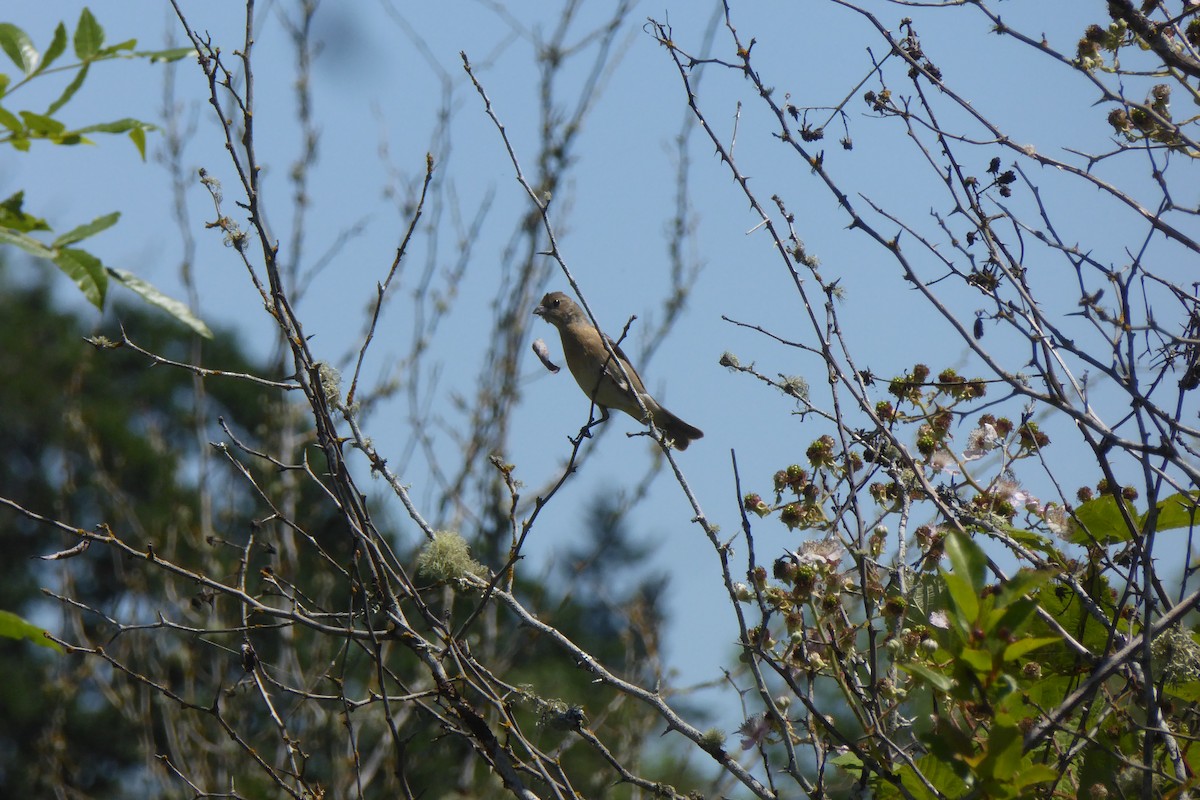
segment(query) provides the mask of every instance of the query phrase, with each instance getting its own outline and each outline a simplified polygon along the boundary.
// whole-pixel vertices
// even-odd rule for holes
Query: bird
[[[600,423],[609,419],[608,408],[622,411],[641,422],[646,422],[645,414],[638,402],[639,397],[655,426],[665,434],[678,450],[685,450],[692,441],[703,436],[702,431],[680,419],[661,405],[647,392],[639,375],[617,343],[597,330],[584,312],[572,299],[562,292],[552,292],[545,295],[533,312],[558,330],[568,368],[581,388],[601,411]],[[620,366],[612,359],[615,354]]]

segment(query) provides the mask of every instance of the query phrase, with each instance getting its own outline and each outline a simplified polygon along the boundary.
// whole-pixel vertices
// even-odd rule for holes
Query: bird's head
[[[567,295],[561,292],[553,292],[545,295],[538,306],[534,308],[533,314],[558,327],[569,324],[582,316],[582,311]]]

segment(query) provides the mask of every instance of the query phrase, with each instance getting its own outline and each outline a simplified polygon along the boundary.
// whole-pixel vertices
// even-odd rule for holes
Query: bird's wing
[[[605,334],[604,339],[621,361],[629,377],[633,381],[635,390],[640,394],[645,394],[644,383],[629,359],[618,343]],[[625,381],[620,368],[609,360],[605,365],[605,370],[609,377],[621,387],[625,388]]]

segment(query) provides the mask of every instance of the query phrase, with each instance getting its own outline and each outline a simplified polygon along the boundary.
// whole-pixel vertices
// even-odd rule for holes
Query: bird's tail
[[[691,441],[703,437],[703,432],[697,428],[685,422],[660,405],[654,411],[653,417],[655,425],[662,430],[668,439],[672,439],[676,448],[681,451],[686,450]]]

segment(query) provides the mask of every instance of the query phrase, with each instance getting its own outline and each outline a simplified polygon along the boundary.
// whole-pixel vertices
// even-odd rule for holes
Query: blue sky
[[[313,31],[326,44],[313,69],[314,114],[321,137],[301,258],[309,265],[352,230],[298,307],[317,356],[341,365],[358,344],[366,309],[408,222],[393,195],[393,170],[410,181],[421,176],[445,85],[451,93],[451,151],[433,152],[468,222],[490,195],[494,202],[480,226],[456,306],[432,350],[444,367],[436,390],[441,403],[474,391],[503,249],[527,204],[500,139],[461,69],[459,51],[469,54],[527,170],[536,152],[538,86],[527,31],[552,27],[551,4],[519,4],[517,31],[482,2],[394,3],[322,5]],[[765,372],[805,375],[819,406],[829,397],[820,361],[722,321],[722,315],[760,325],[787,339],[816,344],[790,279],[711,146],[693,131],[691,200],[696,221],[687,256],[702,265],[687,311],[649,364],[637,364],[648,386],[667,406],[707,434],[677,459],[707,515],[732,537],[740,525],[730,454],[735,450],[745,490],[768,492],[773,471],[803,459],[804,448],[827,428],[789,415],[795,403],[717,364],[726,349]],[[638,5],[616,41],[618,56],[578,144],[568,183],[553,200],[554,221],[563,255],[605,328],[614,336],[631,314],[639,315],[624,350],[640,353],[667,283],[666,225],[673,211],[675,176],[672,145],[687,112],[679,79],[665,51],[641,28],[646,16],[670,20],[681,48],[698,51],[711,6],[675,0]],[[734,73],[710,69],[701,88],[706,112],[722,133],[731,132],[740,98],[737,159],[762,199],[783,195],[808,248],[847,291],[840,309],[858,364],[888,378],[920,361],[973,374],[971,357],[900,279],[886,253],[845,228],[847,219],[806,167],[770,135],[772,124]],[[955,88],[1017,139],[1063,157],[1065,145],[1096,151],[1111,149],[1104,111],[1083,79],[987,29],[986,19],[967,8],[934,12],[872,1],[866,4],[893,31],[905,15],[915,18],[927,52]],[[0,194],[25,188],[27,207],[64,229],[116,209],[121,224],[91,242],[106,263],[133,271],[178,296],[182,247],[166,173],[152,158],[143,164],[127,141],[98,139],[96,147],[50,148],[6,155]],[[734,2],[734,19],[767,80],[802,106],[836,106],[866,74],[881,45],[864,18],[833,3]],[[677,484],[662,472],[630,519],[635,531],[660,543],[651,566],[671,576],[669,660],[688,682],[712,679],[728,662],[736,632],[719,585],[717,562]],[[929,210],[949,211],[897,122],[870,119],[860,95],[846,104],[854,151],[842,152],[836,123],[824,145],[827,168],[848,186],[926,226]],[[265,167],[267,218],[283,244],[293,237],[287,177],[300,139],[294,123],[293,56],[276,20],[281,4],[262,4],[256,55],[258,152]],[[551,574],[566,567],[554,557],[577,534],[583,505],[597,492],[631,492],[652,461],[647,441],[620,435],[639,429],[632,419],[614,417],[611,432],[547,510],[531,540],[532,567]],[[566,372],[551,377],[526,350],[523,401],[516,413],[509,460],[530,489],[550,481],[587,413],[586,401]],[[249,346],[267,351],[272,327],[233,252],[199,224],[214,213],[198,182],[188,189],[202,316],[211,324],[236,327]],[[129,116],[157,122],[162,117],[164,67],[140,62],[101,65],[62,116],[77,125]],[[1065,239],[1085,242],[1104,261],[1120,262],[1123,248],[1137,244],[1110,202],[1047,171],[1038,172]],[[194,63],[178,64],[174,97],[193,132],[184,159],[223,181],[228,214],[238,193]],[[134,37],[145,50],[183,42],[168,3],[131,1],[93,7],[111,42]],[[1068,53],[1091,18],[1075,4],[1001,3],[1008,22]],[[242,19],[234,4],[183,0],[190,22],[229,55],[240,46]],[[409,306],[400,296],[381,322],[365,376],[379,376],[409,346]],[[15,4],[4,15],[44,46],[59,18],[73,28],[81,3]],[[450,230],[415,241],[400,294],[429,259],[443,275],[458,253]],[[367,430],[383,454],[402,452],[411,435],[399,408],[372,416]],[[1095,481],[1078,467],[1080,449],[1067,430],[1061,447],[1047,454],[1069,486]],[[770,519],[755,528],[758,551],[766,562],[800,539]],[[1038,281],[1071,306],[1070,273],[1048,258]],[[422,506],[433,495],[427,469],[417,459],[403,477]],[[15,107],[35,106],[62,86],[51,82],[12,99]],[[576,29],[590,30],[612,4],[584,3]],[[529,338],[544,337],[560,364],[561,352],[551,327],[537,323]],[[573,64],[562,80],[566,100],[584,70]],[[1010,152],[978,150],[978,174],[993,154],[1011,163]],[[732,60],[728,36],[718,30],[717,53]],[[448,431],[436,431],[439,448],[452,453]],[[1132,174],[1119,164],[1104,168],[1117,178]],[[1006,353],[1015,367],[1025,355]]]

